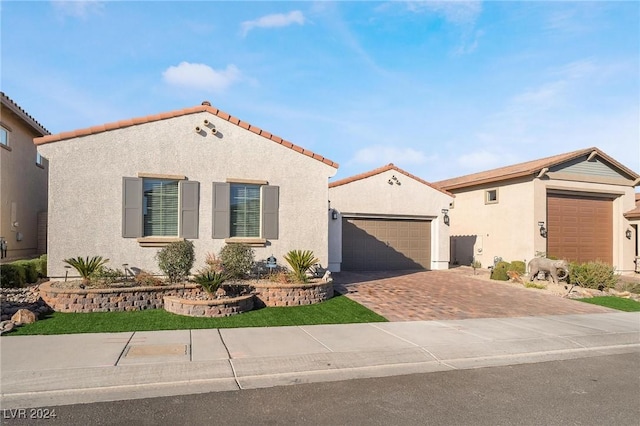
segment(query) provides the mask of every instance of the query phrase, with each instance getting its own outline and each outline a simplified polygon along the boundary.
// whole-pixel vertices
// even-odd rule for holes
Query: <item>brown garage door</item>
[[[387,270],[430,269],[430,234],[431,222],[426,220],[370,219],[352,218],[343,218],[342,257],[342,269],[346,271]]]
[[[578,262],[601,261],[612,264],[613,260],[613,202],[609,199],[575,195],[553,194],[547,194],[547,212],[548,226],[547,251],[549,255]]]

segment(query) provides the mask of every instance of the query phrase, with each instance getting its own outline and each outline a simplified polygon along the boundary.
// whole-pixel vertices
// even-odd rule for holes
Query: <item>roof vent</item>
[[[202,105],[207,106],[211,106],[211,103],[207,100],[206,100],[202,102]]]

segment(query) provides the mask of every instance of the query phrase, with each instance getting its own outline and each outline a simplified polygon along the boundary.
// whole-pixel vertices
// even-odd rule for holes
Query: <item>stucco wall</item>
[[[212,238],[212,182],[223,182],[228,178],[262,180],[280,187],[279,212],[279,239],[268,241],[267,246],[254,248],[257,261],[273,254],[282,264],[284,254],[292,249],[312,249],[323,265],[328,265],[327,204],[328,194],[327,181],[335,172],[334,168],[207,113],[202,112],[43,145],[39,149],[50,161],[49,244],[49,271],[52,276],[64,276],[63,259],[68,257],[100,255],[109,258],[111,267],[119,267],[123,264],[159,273],[155,256],[158,248],[142,248],[135,238],[122,238],[122,176],[136,177],[138,173],[185,175],[190,181],[200,181],[199,238],[194,240],[196,255],[195,269],[203,266],[206,252],[217,253],[225,245],[224,240]],[[208,119],[218,129],[218,135],[202,135],[195,132],[195,126],[203,127],[203,119]]]
[[[38,244],[38,234],[37,219],[38,213],[47,210],[47,163],[45,159],[41,168],[36,165],[36,147],[33,143],[33,138],[39,136],[17,116],[3,106],[0,120],[3,126],[8,130],[9,149],[0,146],[0,236],[4,237],[8,243],[7,255],[11,258],[16,257],[25,257],[37,254]],[[16,217],[12,218],[12,204],[13,203]],[[22,241],[17,240],[18,233],[22,235]],[[18,221],[18,226],[12,226],[14,221]]]
[[[467,265],[474,259],[480,261],[483,267],[492,266],[496,256],[508,261],[519,260],[530,260],[534,255],[532,249],[537,220],[546,220],[534,218],[532,182],[518,181],[510,185],[498,188],[498,203],[492,204],[485,204],[485,191],[497,188],[495,185],[480,186],[471,190],[455,191],[454,208],[450,210],[452,243],[453,247],[452,262]],[[472,251],[467,246],[472,246]]]
[[[379,174],[328,189],[331,208],[335,209],[341,214],[357,214],[387,216],[391,217],[400,215],[415,216],[432,219],[431,236],[431,269],[447,269],[449,262],[449,227],[444,224],[442,209],[447,209],[454,198],[394,170],[389,170]],[[341,251],[342,222],[341,217],[337,220],[330,220],[330,233],[329,238],[331,250],[330,267],[337,272],[342,258]],[[387,183],[395,175],[401,185]]]

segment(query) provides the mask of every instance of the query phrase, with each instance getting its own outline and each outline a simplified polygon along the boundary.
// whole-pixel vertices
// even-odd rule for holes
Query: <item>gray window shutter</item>
[[[215,239],[230,238],[230,184],[225,183],[213,182],[213,226],[212,237]]]
[[[198,216],[199,200],[199,182],[191,181],[179,181],[180,205],[179,236],[184,238],[193,239],[197,239],[198,237],[199,220]]]
[[[278,239],[279,231],[279,222],[278,218],[279,202],[279,186],[262,186],[262,237],[266,239]]]
[[[139,178],[123,177],[123,182],[122,221],[122,236],[125,238],[137,238],[143,236],[143,179]]]

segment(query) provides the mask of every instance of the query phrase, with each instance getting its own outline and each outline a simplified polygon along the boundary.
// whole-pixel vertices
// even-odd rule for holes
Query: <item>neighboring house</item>
[[[635,208],[625,213],[624,215],[627,220],[629,220],[630,225],[630,229],[625,232],[627,237],[634,241],[634,248],[635,270],[636,272],[640,272],[640,236],[638,232],[640,225],[640,193],[635,193]]]
[[[633,270],[636,252],[637,230],[624,215],[635,208],[634,187],[640,183],[640,176],[597,148],[589,148],[550,157],[437,182],[433,184],[456,195],[451,211],[451,239],[452,263],[468,264],[474,259],[480,261],[483,267],[491,266],[498,257],[508,261],[529,259],[542,254],[582,262],[599,260],[612,265],[620,272]]]
[[[0,195],[0,237],[6,241],[7,258],[26,258],[46,252],[48,162],[38,154],[33,142],[34,138],[50,134],[45,128],[4,93],[0,93]]]
[[[109,267],[122,268],[123,264],[159,274],[155,256],[159,248],[171,242],[187,239],[194,242],[196,254],[195,271],[203,266],[207,252],[217,254],[225,244],[246,243],[254,247],[257,261],[274,255],[280,264],[285,264],[283,257],[291,249],[312,250],[324,266],[328,264],[328,180],[337,170],[337,164],[217,109],[205,101],[199,106],[35,139],[38,149],[50,162],[49,247],[49,271],[51,276],[64,276],[63,258],[100,255],[110,260]]]
[[[331,183],[329,187],[329,198],[332,217],[329,228],[329,266],[332,271],[434,269],[447,269],[449,262],[449,232],[447,211],[454,198],[451,194],[393,165],[393,163],[375,170]]]

